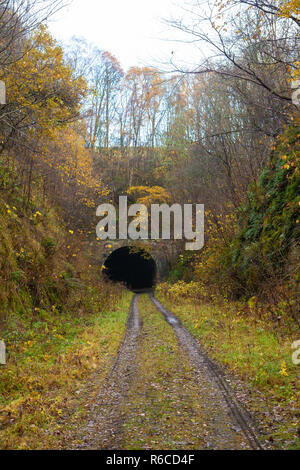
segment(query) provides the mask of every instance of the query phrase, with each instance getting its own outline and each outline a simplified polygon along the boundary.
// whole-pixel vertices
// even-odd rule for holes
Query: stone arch
[[[135,241],[128,239],[123,240],[103,241],[100,240],[96,241],[91,241],[89,244],[89,249],[91,257],[90,259],[92,264],[103,266],[106,260],[111,253],[119,248],[127,246],[141,247],[147,249],[154,260],[156,264],[156,280],[157,282],[165,279],[171,266],[175,261],[178,255],[181,251],[178,246],[171,241],[151,240]]]
[[[140,247],[128,246],[122,246],[111,252],[105,261],[102,268],[104,273],[111,281],[120,282],[127,286],[131,290],[136,291],[145,290],[154,288],[156,281],[157,266],[155,261],[149,252]]]

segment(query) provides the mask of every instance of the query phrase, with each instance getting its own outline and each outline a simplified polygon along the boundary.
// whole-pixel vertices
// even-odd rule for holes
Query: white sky
[[[121,64],[125,71],[131,66],[157,65],[162,62],[170,61],[172,51],[176,62],[184,61],[188,64],[195,64],[201,62],[201,54],[191,45],[184,45],[163,40],[179,38],[179,34],[162,23],[162,18],[179,18],[184,14],[180,7],[187,3],[183,0],[73,0],[71,4],[60,11],[49,22],[50,32],[60,41],[66,41],[73,36],[83,37],[89,42],[94,44],[103,50],[107,50],[114,55]]]

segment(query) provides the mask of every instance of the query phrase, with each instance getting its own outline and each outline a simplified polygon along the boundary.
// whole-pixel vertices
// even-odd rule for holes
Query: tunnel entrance
[[[145,289],[150,289],[155,285],[156,269],[156,264],[154,260],[146,250],[139,248],[126,246],[128,247],[122,247],[114,251],[109,255],[104,264],[103,271],[111,281],[124,283],[129,290],[137,291]]]

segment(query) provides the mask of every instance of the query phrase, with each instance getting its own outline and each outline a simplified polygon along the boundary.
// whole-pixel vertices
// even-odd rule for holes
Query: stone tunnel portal
[[[157,267],[155,262],[151,255],[144,249],[133,247],[125,246],[115,250],[109,255],[104,264],[103,269],[104,274],[112,281],[116,282],[120,282],[124,284],[131,290],[136,291],[153,288],[155,284]]]

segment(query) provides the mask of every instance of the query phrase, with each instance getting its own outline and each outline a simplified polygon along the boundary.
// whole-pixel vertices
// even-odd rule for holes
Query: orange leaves
[[[102,53],[103,57],[103,58],[110,66],[112,68],[116,71],[123,75],[123,71],[121,66],[119,62],[110,52],[106,51]]]
[[[145,68],[131,67],[128,72],[125,78],[125,87],[131,92],[131,103],[136,105],[145,110],[149,117],[157,112],[159,106],[165,91],[163,84],[162,74],[154,68],[144,67]]]

